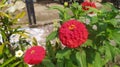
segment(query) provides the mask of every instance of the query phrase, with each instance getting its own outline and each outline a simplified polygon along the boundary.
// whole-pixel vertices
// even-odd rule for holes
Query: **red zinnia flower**
[[[82,9],[85,10],[89,10],[89,7],[96,8],[96,7],[95,3],[86,1],[82,3]]]
[[[45,52],[46,53],[43,47],[39,46],[34,46],[32,47],[26,51],[25,55],[24,56],[24,62],[26,62],[28,64],[37,64],[41,63],[45,56]]]
[[[87,40],[88,36],[88,32],[84,24],[76,20],[70,20],[66,22],[61,26],[61,28],[59,30],[59,37],[61,41],[63,44],[64,45],[70,48],[75,48],[80,46],[81,45]]]

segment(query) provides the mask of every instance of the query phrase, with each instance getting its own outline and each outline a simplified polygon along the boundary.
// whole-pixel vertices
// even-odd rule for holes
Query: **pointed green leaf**
[[[42,63],[45,67],[55,67],[51,60],[49,59],[44,59]]]
[[[5,66],[11,62],[17,58],[15,57],[13,57],[9,59],[4,62],[0,67],[7,67]]]
[[[82,52],[77,52],[76,55],[77,63],[79,66],[80,67],[87,67],[86,59],[86,55],[85,51],[80,51]]]
[[[93,61],[94,67],[103,67],[102,63],[102,59],[99,53],[97,52],[96,51],[95,59],[94,63]]]
[[[19,61],[14,63],[10,66],[12,67],[15,67],[23,61]]]
[[[37,41],[35,37],[33,37],[32,40],[32,45],[38,45]]]
[[[3,52],[3,51],[5,44],[1,44],[3,45],[0,45],[0,56]]]
[[[65,50],[58,51],[56,55],[56,58],[61,59],[65,58],[68,59],[70,58],[71,50],[67,49],[63,49]]]
[[[51,34],[50,33],[46,39],[46,43],[47,42],[56,38],[58,33],[57,31],[53,31]]]
[[[57,62],[56,67],[64,67],[64,60],[59,60],[58,58]]]
[[[109,46],[111,45],[106,44],[105,47],[105,59],[104,63],[105,61],[104,65],[105,64],[110,60],[112,60],[112,57],[111,52]]]
[[[64,67],[78,67],[74,65],[72,61],[73,60],[66,60],[65,65]]]
[[[16,19],[23,18],[25,16],[25,12],[24,11],[20,13],[15,17]]]
[[[112,39],[117,43],[120,44],[120,35],[119,37],[120,33],[120,32],[116,30],[113,30],[111,34]]]

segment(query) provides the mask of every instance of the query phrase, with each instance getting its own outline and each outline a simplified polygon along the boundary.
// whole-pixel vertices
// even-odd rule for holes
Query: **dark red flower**
[[[85,10],[89,10],[89,7],[96,8],[96,7],[95,3],[86,1],[85,0],[82,4],[82,9]]]
[[[75,48],[80,46],[81,45],[87,40],[88,36],[88,32],[84,24],[76,20],[70,20],[66,22],[60,27],[59,32],[59,36],[60,40],[63,44],[64,45],[70,48]]]
[[[39,46],[34,46],[32,47],[25,52],[24,58],[24,62],[28,64],[32,64],[30,65],[34,64],[38,64],[41,63],[45,56],[45,52],[46,53],[43,47]]]

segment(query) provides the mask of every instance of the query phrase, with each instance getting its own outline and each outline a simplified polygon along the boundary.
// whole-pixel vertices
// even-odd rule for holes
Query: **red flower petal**
[[[96,8],[96,7],[95,3],[86,1],[82,3],[82,9],[85,10],[89,10],[89,7]]]
[[[24,58],[24,62],[26,62],[28,64],[37,64],[41,63],[45,56],[45,52],[46,53],[43,47],[39,46],[34,46],[32,47],[25,52]]]
[[[60,40],[63,44],[64,45],[70,48],[74,48],[78,47],[84,43],[86,41],[88,37],[88,32],[84,24],[76,20],[70,20],[66,22],[61,26],[61,28],[59,30],[59,36]]]

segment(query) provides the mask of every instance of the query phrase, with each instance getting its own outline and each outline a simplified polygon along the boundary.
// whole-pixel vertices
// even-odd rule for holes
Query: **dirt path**
[[[41,1],[37,3],[34,3],[34,7],[36,18],[37,25],[42,25],[50,23],[59,19],[58,11],[57,10],[53,10],[49,9],[49,7],[54,6],[63,6],[57,2],[53,1],[55,2],[51,1],[44,0],[46,1]],[[28,22],[28,17],[26,8],[24,9],[26,12],[26,14],[24,18],[20,19],[19,23],[18,24],[18,25],[22,25],[24,28],[24,26],[28,26],[29,25]]]

